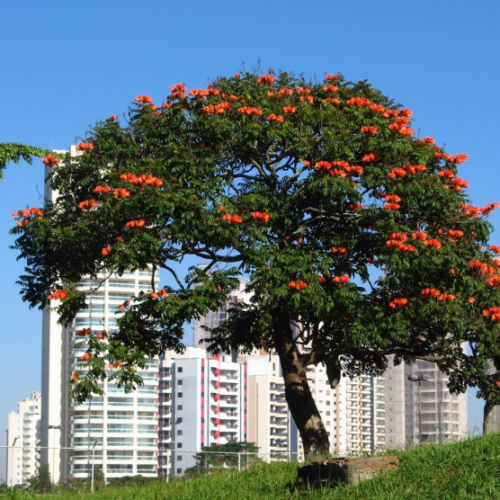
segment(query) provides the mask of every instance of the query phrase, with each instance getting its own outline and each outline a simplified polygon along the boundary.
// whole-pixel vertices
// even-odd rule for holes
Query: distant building
[[[386,435],[387,449],[394,449],[421,441],[440,442],[451,441],[465,437],[467,433],[467,405],[466,394],[452,395],[447,387],[448,377],[446,373],[439,370],[438,366],[434,363],[419,360],[411,365],[401,364],[395,367],[391,362],[387,371],[384,375],[386,387]],[[427,380],[415,381],[408,380],[410,376],[415,379],[421,378]]]
[[[38,469],[40,462],[39,450],[37,449],[40,433],[41,399],[41,394],[37,392],[32,392],[30,398],[22,399],[18,404],[18,412],[9,412],[8,419],[7,440],[8,446],[6,470],[6,482],[9,487],[26,484],[28,479],[37,474]]]
[[[247,372],[247,365],[233,362],[226,356],[207,356],[206,349],[187,347],[183,354],[168,352],[162,358],[160,368],[159,474],[164,475],[183,475],[188,468],[195,466],[194,454],[207,446],[223,445],[231,441],[248,441]]]
[[[54,310],[46,309],[43,314],[42,345],[42,364],[41,461],[48,464],[53,481],[58,482],[69,477],[84,479],[90,476],[91,450],[95,442],[95,463],[108,478],[139,474],[150,477],[157,476],[158,374],[158,359],[147,360],[146,368],[138,372],[145,383],[134,392],[127,394],[113,383],[103,382],[100,387],[105,393],[81,405],[69,397],[70,388],[67,384],[73,372],[78,371],[83,376],[86,372],[81,357],[88,347],[84,337],[77,334],[84,329],[90,329],[91,334],[106,330],[110,331],[117,327],[116,317],[120,304],[142,292],[151,291],[152,274],[148,269],[111,276],[98,275],[96,279],[85,278],[78,284],[83,291],[89,293],[86,300],[88,308],[77,313],[71,327],[63,328],[58,322],[58,316]],[[46,184],[45,199],[53,202],[58,195]],[[72,145],[70,154],[77,155],[76,149]]]

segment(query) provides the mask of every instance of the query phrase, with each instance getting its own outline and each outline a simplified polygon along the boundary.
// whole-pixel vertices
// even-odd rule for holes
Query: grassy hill
[[[400,459],[400,466],[384,475],[356,486],[342,486],[299,492],[294,486],[297,465],[281,463],[260,465],[243,472],[228,472],[187,481],[177,480],[167,484],[162,481],[140,488],[107,489],[96,493],[62,493],[50,495],[38,495],[28,492],[9,492],[3,498],[25,500],[37,498],[47,500],[132,500],[203,500],[259,500],[282,499],[379,500],[439,500],[480,499],[491,500],[500,499],[500,434],[446,445],[426,445],[413,450],[396,452]]]

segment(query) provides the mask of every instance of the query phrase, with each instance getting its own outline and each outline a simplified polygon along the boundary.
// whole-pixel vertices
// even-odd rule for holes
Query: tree
[[[466,154],[450,155],[430,137],[415,139],[409,111],[364,82],[350,83],[340,75],[328,75],[318,84],[286,73],[259,75],[248,73],[219,78],[206,88],[187,91],[183,84],[174,85],[165,102],[157,107],[149,96],[138,95],[123,126],[115,116],[97,124],[77,147],[81,154],[55,164],[48,180],[60,195],[55,203],[18,212],[15,247],[27,262],[25,275],[20,278],[23,297],[32,306],[54,306],[68,325],[79,309],[86,307],[84,293],[75,285],[85,274],[97,277],[138,269],[167,270],[173,278],[167,287],[131,298],[121,306],[117,332],[80,332],[88,349],[82,360],[82,371],[72,374],[73,394],[80,401],[99,391],[98,382],[107,376],[108,365],[116,369],[111,376],[128,390],[142,382],[135,369],[144,365],[145,357],[182,347],[183,324],[219,307],[242,275],[248,278],[251,304],[235,304],[227,321],[212,330],[208,347],[213,352],[259,348],[276,351],[280,357],[288,405],[300,433],[306,453],[327,453],[330,443],[306,380],[307,366],[324,364],[333,387],[343,375],[382,374],[392,353],[397,363],[423,359],[435,362],[450,373],[450,388],[455,392],[480,383],[497,395],[496,379],[486,374],[487,360],[498,354],[500,261],[493,258],[500,248],[486,246],[491,228],[485,219],[498,204],[480,208],[470,205],[463,191],[469,184],[457,175],[457,166],[467,160]],[[182,276],[178,264],[192,256],[207,261],[205,268],[192,267]],[[460,345],[470,341],[475,352],[469,356]]]
[[[48,463],[41,463],[36,475],[28,479],[28,487],[38,492],[43,492],[43,493],[52,491],[54,489],[54,485],[52,482]]]
[[[6,165],[11,162],[18,163],[22,159],[31,165],[32,162],[32,157],[44,157],[48,155],[55,157],[58,155],[50,155],[50,151],[19,143],[0,143],[0,179],[3,178],[2,172]]]
[[[196,466],[186,470],[186,475],[195,475],[203,470],[216,468],[233,469],[238,468],[238,465],[244,467],[249,464],[253,464],[260,461],[259,457],[256,454],[259,448],[254,443],[233,441],[227,443],[222,445],[204,447],[202,451],[198,453],[194,456],[196,460]],[[239,460],[237,453],[242,453]],[[252,455],[245,456],[245,452]]]

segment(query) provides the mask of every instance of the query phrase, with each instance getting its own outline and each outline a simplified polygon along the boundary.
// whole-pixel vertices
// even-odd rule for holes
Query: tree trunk
[[[285,395],[289,409],[301,436],[305,455],[328,455],[330,447],[328,436],[311,393],[306,376],[307,368],[302,361],[301,356],[294,342],[288,315],[281,310],[276,312],[273,316],[273,333],[276,349],[280,359],[285,386]]]
[[[494,406],[490,399],[486,396],[484,408],[483,427],[483,435],[488,435],[493,433],[493,412]]]

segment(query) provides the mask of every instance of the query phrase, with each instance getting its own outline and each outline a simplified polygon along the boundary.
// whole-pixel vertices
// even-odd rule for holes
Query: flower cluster
[[[222,217],[222,218],[224,221],[235,224],[239,224],[243,222],[242,218],[240,216],[236,215],[227,214]]]
[[[342,276],[336,276],[331,280],[335,283],[347,283],[351,280],[350,279],[349,275],[346,275]]]
[[[342,102],[340,100],[338,97],[335,97],[331,98],[326,98],[322,100],[322,103],[327,103],[331,104],[338,105]]]
[[[87,329],[78,330],[76,333],[76,335],[81,337],[84,336],[89,336],[91,333],[91,329],[89,328],[85,328]]]
[[[379,133],[378,129],[374,126],[363,126],[360,128],[360,132],[362,133],[366,133],[377,134]]]
[[[454,156],[447,153],[437,151],[434,154],[435,157],[440,159],[444,159],[449,162],[459,164],[463,163],[469,159],[468,155],[464,154],[458,154]]]
[[[171,91],[170,99],[176,99],[185,98],[186,96],[185,92],[187,91],[187,87],[183,84],[177,84],[169,87]]]
[[[412,135],[415,131],[407,125],[412,121],[408,117],[404,116],[401,116],[396,118],[394,122],[393,122],[388,126],[389,130],[394,130],[401,134],[402,135]]]
[[[92,143],[81,143],[77,145],[76,148],[79,151],[90,151],[94,149],[94,144]]]
[[[17,225],[21,227],[27,224],[31,221],[30,216],[36,216],[36,218],[40,220],[43,216],[43,210],[39,208],[35,207],[31,207],[28,209],[24,209],[12,213],[13,217],[18,217],[22,216],[25,219],[17,221]]]
[[[271,84],[275,81],[276,81],[276,77],[272,76],[274,75],[263,75],[257,79],[257,81],[258,83]]]
[[[348,250],[346,247],[332,247],[331,249],[332,253],[346,254]]]
[[[222,102],[218,104],[214,105],[210,104],[202,108],[205,113],[216,114],[222,114],[226,112],[228,110],[232,108],[232,106],[229,102],[225,101],[227,102]],[[241,109],[244,109],[240,107],[239,111],[242,112]],[[255,109],[257,108],[253,108],[251,109]],[[248,113],[246,114],[250,114],[252,113]],[[259,113],[262,114],[262,112]]]
[[[394,168],[388,173],[388,177],[394,179],[397,177],[404,177],[408,174],[415,174],[419,172],[422,172],[426,170],[426,166],[422,165],[417,165],[405,164],[401,167]]]
[[[369,99],[361,97],[353,97],[349,99],[346,102],[347,105],[354,105],[358,107],[358,108],[363,107],[367,107],[371,105],[373,103]]]
[[[369,154],[365,154],[362,158],[362,161],[365,162],[370,162],[376,160],[378,156],[374,153],[367,153]]]
[[[490,317],[492,321],[500,321],[500,307],[491,307],[491,308],[483,310],[482,314],[486,317]]]
[[[404,252],[414,252],[416,248],[412,245],[404,243],[408,238],[407,234],[401,233],[391,233],[386,243],[387,248],[391,248],[395,247]]]
[[[152,97],[151,97],[147,95],[142,95],[142,94],[134,98],[134,100],[135,102],[147,104],[151,104],[153,101]]]
[[[99,185],[92,191],[95,193],[104,193],[106,194],[112,191],[112,188],[109,186],[103,186]]]
[[[48,155],[43,158],[42,159],[42,163],[47,167],[51,167],[58,166],[60,162],[60,159],[52,155]]]
[[[395,298],[389,303],[389,307],[394,308],[400,307],[404,307],[408,302],[408,299],[404,298]]]
[[[268,121],[276,121],[280,123],[283,123],[284,121],[284,116],[281,115],[271,114],[265,119]]]
[[[301,280],[302,281],[295,282],[293,281],[288,284],[289,287],[293,289],[300,290],[307,287],[308,286],[307,283]]]
[[[139,220],[134,220],[130,221],[125,224],[125,227],[132,228],[137,227],[135,228],[140,228],[144,226],[145,224],[145,220],[141,219]]]
[[[164,181],[150,174],[143,174],[138,176],[130,173],[120,175],[120,179],[127,181],[134,185],[141,185],[139,186],[148,185],[152,186],[161,187],[164,183]]]
[[[69,292],[69,290],[65,289],[59,289],[57,290],[48,296],[48,300],[65,300]]]
[[[435,139],[431,137],[427,137],[419,139],[416,141],[420,144],[433,144],[435,143]]]
[[[356,165],[351,165],[346,161],[331,161],[320,160],[313,165],[316,170],[329,170],[330,175],[334,176],[345,177],[349,174],[350,175],[362,175],[364,172],[364,167]],[[310,162],[303,161],[305,166],[310,166]]]
[[[294,92],[293,89],[289,88],[284,88],[274,92],[268,92],[267,95],[269,97],[274,97],[278,98],[293,95]]]
[[[335,85],[326,85],[322,87],[325,92],[337,92],[339,89],[339,87]]]
[[[156,299],[163,297],[164,298],[168,296],[168,294],[164,287],[161,289],[157,291],[159,292],[152,292],[151,294],[151,298]]]
[[[463,188],[467,188],[469,185],[468,181],[466,181],[460,178],[456,178],[451,180],[451,183],[456,191],[460,191]]]
[[[265,212],[254,212],[253,211],[252,216],[254,220],[259,220],[265,223],[269,222],[270,218],[270,214],[269,214]]]
[[[85,200],[79,203],[78,205],[80,209],[85,210],[89,210],[98,206],[98,204],[96,200],[94,199],[88,199],[90,200]]]
[[[464,203],[461,203],[461,209],[463,214],[468,217],[474,218],[481,214],[483,215],[487,215],[491,214],[494,209],[500,208],[500,203],[490,203],[483,207],[476,207],[472,205],[468,205]]]
[[[130,197],[131,195],[130,191],[124,188],[115,188],[113,191],[114,196],[115,198],[122,197]]]
[[[244,106],[238,109],[238,113],[249,115],[249,116],[254,115],[261,116],[264,112],[258,108],[254,107],[246,106]]]
[[[294,114],[296,112],[296,108],[294,106],[288,105],[289,106],[285,106],[282,108],[285,114]]]
[[[455,238],[464,236],[464,231],[460,230],[456,230],[450,229],[447,232],[447,236],[451,238]]]
[[[423,241],[424,245],[428,247],[434,247],[438,249],[441,249],[442,247],[442,243],[437,239],[430,239]]]
[[[106,256],[110,254],[112,250],[112,247],[109,245],[103,248],[102,247],[101,254],[104,256]]]
[[[448,300],[448,301],[452,301],[456,300],[456,296],[451,294],[443,293],[441,293],[438,289],[432,288],[426,288],[421,291],[421,294],[425,297],[429,298],[433,297],[437,297],[438,301],[442,302]]]

